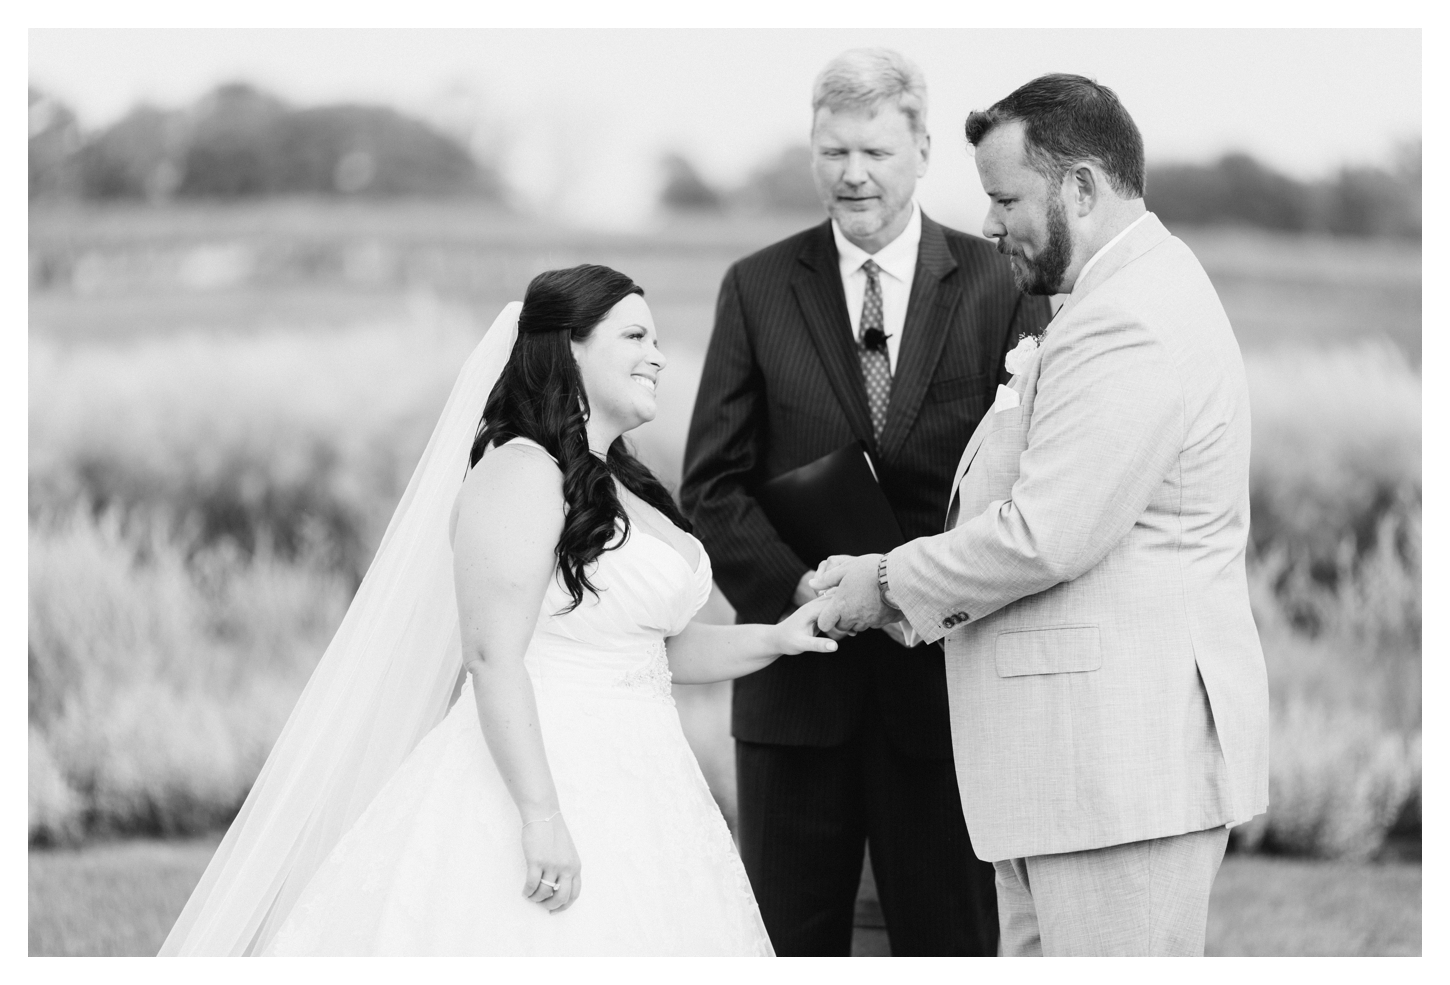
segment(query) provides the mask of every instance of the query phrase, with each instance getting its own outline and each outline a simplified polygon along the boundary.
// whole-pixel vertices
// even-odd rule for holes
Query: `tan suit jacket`
[[[1193,253],[1151,214],[1096,262],[1045,333],[1039,350],[982,421],[963,454],[946,533],[909,542],[888,555],[890,588],[916,633],[929,642],[944,638],[955,762],[966,820],[977,855],[987,861],[1090,849],[1242,822],[1267,809],[1268,697],[1264,662],[1248,599],[1244,560],[1249,518],[1250,418],[1242,356],[1216,293]]]

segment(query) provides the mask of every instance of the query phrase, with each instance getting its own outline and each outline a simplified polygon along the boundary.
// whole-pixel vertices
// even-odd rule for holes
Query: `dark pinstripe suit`
[[[1007,262],[988,241],[946,229],[923,215],[921,240],[885,428],[876,447],[829,221],[734,263],[724,278],[687,444],[681,498],[711,556],[716,579],[744,622],[775,622],[788,607],[806,564],[782,541],[750,494],[759,483],[860,439],[872,447],[882,485],[907,539],[942,532],[953,468],[1003,376],[1003,357],[1022,332],[1034,331],[1048,321],[1047,300],[1018,294]],[[848,953],[863,841],[868,839],[894,954],[995,953],[997,933],[992,868],[971,854],[953,776],[943,660],[939,646],[905,650],[875,631],[844,641],[838,654],[790,656],[735,683],[731,730],[737,741],[741,850],[776,949],[783,954]]]

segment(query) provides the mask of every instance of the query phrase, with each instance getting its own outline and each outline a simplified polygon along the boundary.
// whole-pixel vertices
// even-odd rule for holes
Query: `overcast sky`
[[[892,45],[922,66],[929,86],[933,160],[918,197],[934,217],[976,231],[986,204],[960,132],[963,118],[1044,71],[1072,71],[1095,77],[1116,90],[1144,132],[1149,161],[1207,160],[1229,149],[1243,149],[1299,177],[1319,177],[1346,163],[1383,163],[1396,142],[1421,133],[1421,36],[1414,30],[797,30],[566,31],[48,30],[30,32],[30,81],[72,104],[86,127],[104,126],[142,99],[167,107],[185,105],[222,80],[248,80],[300,104],[344,100],[381,102],[474,128],[480,147],[500,153],[507,179],[540,209],[582,224],[629,227],[647,216],[659,183],[658,156],[667,148],[683,151],[711,181],[730,185],[786,143],[806,139],[811,81],[827,59],[850,46]]]

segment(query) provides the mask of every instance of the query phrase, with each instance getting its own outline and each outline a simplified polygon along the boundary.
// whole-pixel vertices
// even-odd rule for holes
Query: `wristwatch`
[[[887,554],[882,554],[878,563],[877,572],[878,587],[882,598],[886,605],[892,609],[899,609],[890,590],[887,577]]]

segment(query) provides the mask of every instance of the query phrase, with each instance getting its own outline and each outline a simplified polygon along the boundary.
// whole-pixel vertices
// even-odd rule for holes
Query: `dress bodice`
[[[458,699],[440,723],[426,734],[334,848],[304,889],[268,951],[288,955],[695,956],[774,953],[746,872],[673,706],[664,640],[679,633],[709,597],[710,563],[702,548],[694,566],[658,534],[646,507],[629,501],[631,524],[587,571],[599,594],[587,592],[578,608],[564,612],[571,599],[557,575],[547,589],[524,660],[533,686],[537,729],[563,816],[589,876],[585,890],[566,913],[550,912],[520,896],[518,876],[527,866],[519,834],[523,817],[482,727],[479,701]]]
[[[641,695],[668,699],[670,680],[664,640],[681,632],[709,598],[712,582],[710,562],[703,545],[699,545],[699,562],[693,567],[679,551],[637,522],[630,522],[627,537],[622,521],[617,526],[617,538],[586,571],[598,594],[586,590],[579,606],[565,612],[572,600],[557,569],[544,596],[536,627],[524,661],[535,681],[552,688],[573,686],[623,688]]]

